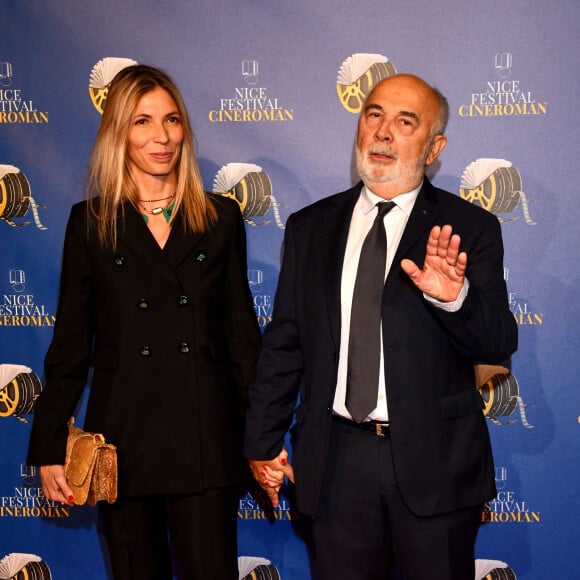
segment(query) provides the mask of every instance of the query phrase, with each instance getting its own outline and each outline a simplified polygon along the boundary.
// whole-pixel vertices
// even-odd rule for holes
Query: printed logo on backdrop
[[[243,60],[242,63],[242,75],[246,84],[254,86],[257,83],[259,75],[259,62],[255,60]]]
[[[43,493],[39,474],[36,467],[21,464],[20,469],[20,481],[11,488],[9,483],[11,475],[5,472],[0,482],[0,518],[64,518],[70,516],[70,508],[52,500],[47,499]],[[19,477],[14,473],[15,478]]]
[[[13,417],[24,423],[30,422],[24,415],[32,413],[34,408],[35,403],[43,388],[39,377],[32,369],[24,365],[12,364],[0,364],[0,418]]]
[[[259,520],[268,521],[276,520],[281,521],[289,521],[300,518],[299,514],[292,509],[288,500],[281,498],[278,508],[265,509],[261,506],[266,504],[267,500],[259,501],[255,498],[250,493],[246,493],[238,502],[238,519],[255,521]]]
[[[282,229],[285,227],[279,212],[280,204],[272,194],[272,185],[268,176],[259,165],[240,163],[230,163],[220,169],[214,179],[213,188],[214,192],[233,199],[239,204],[244,220],[252,226],[263,226],[269,224],[271,220],[258,222],[253,218],[263,216],[271,209],[277,226]],[[252,294],[255,312],[259,325],[262,329],[268,325],[272,318],[273,301],[271,294],[262,294],[263,284],[263,271],[259,269],[251,269],[247,270],[248,283]]]
[[[271,220],[257,222],[252,218],[264,216],[271,208],[276,225],[283,230],[285,226],[281,219],[279,209],[281,205],[274,196],[272,192],[272,185],[269,177],[259,165],[246,163],[230,163],[220,168],[215,177],[213,184],[213,191],[238,202],[244,219],[250,226],[263,226],[269,224]]]
[[[510,425],[519,421],[525,428],[530,429],[535,427],[528,422],[526,414],[527,403],[521,398],[519,384],[514,374],[506,367],[495,365],[475,365],[477,387],[483,399],[484,405],[484,416],[495,425],[500,426]],[[505,419],[515,413],[517,418]]]
[[[102,115],[109,88],[109,86],[116,74],[126,67],[138,64],[134,59],[115,57],[106,57],[96,63],[91,70],[89,81],[89,94],[92,102],[97,111]]]
[[[12,292],[3,290],[0,286],[0,327],[53,327],[56,320],[56,316],[49,313],[45,305],[41,304],[37,304],[35,295],[32,293],[26,293],[26,271],[19,269],[13,269],[8,271],[7,276]]]
[[[19,223],[14,222],[12,218],[20,218],[25,216],[30,209],[35,223],[38,229],[43,230],[48,229],[41,223],[37,209],[45,207],[37,204],[32,196],[30,184],[24,173],[18,168],[12,165],[0,164],[0,219],[12,227],[22,227],[27,225],[31,222],[27,221]]]
[[[259,325],[262,329],[266,327],[272,319],[273,302],[271,294],[262,294],[263,284],[263,271],[259,269],[249,269],[247,272],[248,284],[252,294],[255,313]]]
[[[497,78],[485,82],[483,86],[471,93],[468,103],[461,104],[458,108],[459,117],[475,118],[480,117],[542,116],[547,114],[548,103],[544,101],[538,101],[530,87],[523,86],[520,80],[511,78],[513,70],[513,54],[506,52],[500,52],[495,55],[493,69]]]
[[[521,326],[539,326],[543,325],[544,319],[544,313],[536,311],[531,304],[519,296],[517,292],[512,291],[508,291],[508,300],[510,309],[513,314],[517,324]],[[504,266],[504,278],[507,284],[509,278],[509,269]]]
[[[0,560],[0,579],[19,580],[52,580],[52,574],[47,564],[38,556],[34,554],[18,553],[10,553]]]
[[[460,196],[471,203],[479,206],[497,216],[500,221],[505,222],[516,221],[519,216],[504,218],[500,214],[513,213],[520,205],[524,219],[528,225],[536,225],[529,212],[530,201],[522,189],[522,178],[517,168],[513,166],[511,162],[504,159],[480,158],[470,163],[464,170],[461,178],[460,191]]]
[[[494,425],[501,426],[510,425],[519,421],[524,428],[529,429],[535,427],[528,421],[526,408],[530,405],[524,401],[517,378],[508,368],[497,365],[475,365],[477,387],[484,401],[484,414]],[[543,325],[543,314],[534,312],[528,303],[518,298],[517,293],[512,291],[508,291],[509,306],[517,325]],[[509,269],[504,266],[504,280],[509,283]]]
[[[0,62],[0,87],[10,87],[12,84],[12,67],[11,63],[7,62]]]
[[[475,559],[475,580],[517,580],[515,572],[505,562],[497,560],[481,559]]]
[[[12,89],[13,77],[13,71],[11,63],[3,61],[0,65],[0,124],[44,124],[49,122],[49,115],[47,111],[39,111],[32,100],[26,95],[22,95],[22,90],[16,87]]]
[[[501,524],[506,523],[531,524],[539,523],[541,520],[541,512],[530,508],[525,498],[521,497],[519,493],[511,488],[509,484],[509,470],[505,467],[496,465],[495,470],[496,487],[498,492],[495,498],[485,504],[482,513],[482,523],[497,523]]]
[[[253,556],[242,556],[238,558],[238,564],[239,578],[242,580],[281,580],[281,576],[277,567],[269,560],[265,558]]]
[[[267,86],[258,86],[259,74],[259,61],[247,59],[241,62],[241,77],[244,82],[244,86],[234,87],[230,94],[220,98],[218,108],[209,111],[208,116],[209,121],[213,123],[236,122],[246,123],[251,122],[285,122],[294,120],[294,109],[286,107],[278,96],[271,94]]]
[[[361,110],[366,98],[376,84],[385,78],[398,74],[394,64],[386,57],[380,54],[356,53],[344,60],[338,72],[336,88],[340,102],[347,111],[358,114]]]

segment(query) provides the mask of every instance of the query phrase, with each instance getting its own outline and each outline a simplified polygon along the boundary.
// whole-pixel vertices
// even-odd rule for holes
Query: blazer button
[[[181,306],[185,306],[188,304],[189,300],[187,296],[181,295],[183,296],[179,296],[178,301],[178,305]]]
[[[184,342],[180,344],[178,348],[179,348],[180,353],[185,354],[189,353],[190,349],[188,343]]]
[[[114,259],[114,262],[117,267],[123,266],[125,259],[123,256],[117,255],[116,255]]]
[[[151,352],[150,347],[148,346],[142,346],[140,350],[140,354],[145,357],[146,357],[150,356]]]
[[[148,308],[149,306],[148,300],[144,298],[140,298],[138,302],[138,307],[143,310]]]

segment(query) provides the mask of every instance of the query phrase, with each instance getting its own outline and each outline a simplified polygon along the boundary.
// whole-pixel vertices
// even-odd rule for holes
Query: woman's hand
[[[44,466],[39,466],[43,492],[47,499],[59,502],[64,505],[70,506],[74,505],[74,497],[72,492],[67,483],[63,465],[46,465]]]

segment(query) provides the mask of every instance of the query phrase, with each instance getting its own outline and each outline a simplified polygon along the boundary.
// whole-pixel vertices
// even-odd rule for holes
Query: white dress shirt
[[[385,200],[364,187],[355,205],[351,219],[344,258],[341,283],[341,335],[337,383],[333,406],[334,413],[347,418],[352,418],[345,404],[347,384],[348,353],[351,307],[355,281],[362,244],[376,217],[376,204]],[[385,216],[384,221],[387,238],[387,251],[385,273],[386,279],[410,215],[422,184],[417,188],[407,193],[396,196],[392,201],[396,204]],[[377,392],[378,396],[376,407],[367,419],[388,422],[388,412],[382,343],[382,327],[381,329],[380,373],[377,378],[378,384]],[[468,284],[467,279],[460,295],[454,303],[443,303],[426,295],[425,298],[445,310],[454,311],[460,308],[467,294]]]

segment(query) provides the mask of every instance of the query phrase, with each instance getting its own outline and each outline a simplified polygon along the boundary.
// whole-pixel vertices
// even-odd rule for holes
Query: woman
[[[260,337],[248,287],[244,227],[238,205],[229,199],[204,192],[193,150],[192,133],[183,99],[171,79],[158,69],[138,64],[124,69],[113,79],[90,161],[88,201],[73,206],[66,232],[59,303],[54,336],[45,360],[46,387],[37,403],[28,459],[30,465],[39,465],[44,493],[49,499],[71,505],[75,501],[63,475],[68,422],[82,394],[90,364],[94,370],[84,429],[102,434],[117,447],[119,470],[119,498],[114,505],[99,503],[115,579],[171,579],[174,572],[186,578],[237,578],[237,486],[245,480],[246,470],[241,451],[241,415],[248,385],[253,381]],[[167,530],[182,572],[172,571]]]

